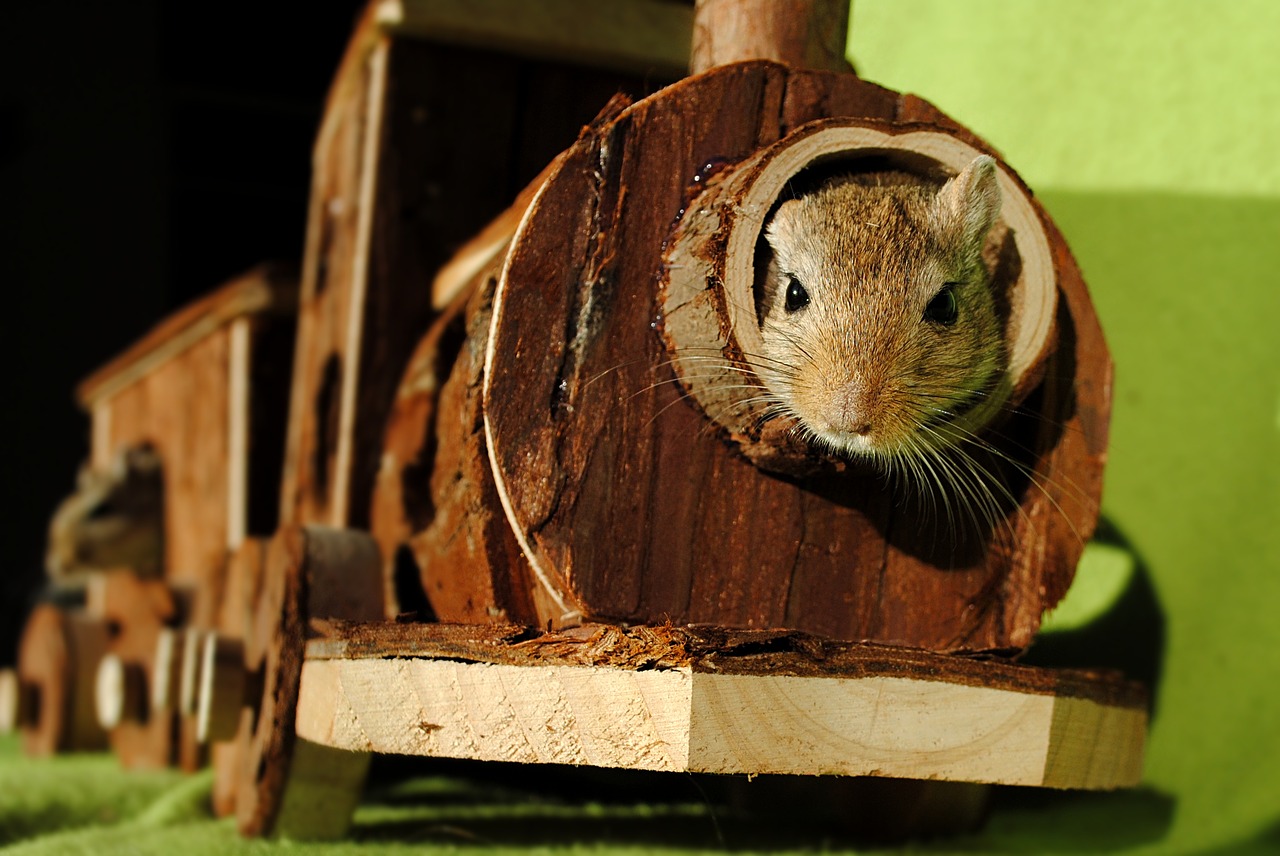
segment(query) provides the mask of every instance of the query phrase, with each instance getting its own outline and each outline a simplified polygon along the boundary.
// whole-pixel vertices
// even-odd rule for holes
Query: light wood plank
[[[297,717],[299,737],[348,750],[491,760],[722,773],[878,776],[1072,788],[1107,789],[1137,784],[1140,778],[1145,709],[1038,692],[877,674],[843,677],[713,673],[686,668],[642,670],[580,665],[516,665],[400,657],[381,659],[311,659],[304,665]]]

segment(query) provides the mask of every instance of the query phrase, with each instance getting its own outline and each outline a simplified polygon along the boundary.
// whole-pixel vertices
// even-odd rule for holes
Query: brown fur
[[[764,233],[773,254],[758,305],[764,345],[762,377],[781,410],[793,416],[814,440],[842,454],[883,459],[924,447],[936,447],[945,431],[922,430],[922,426],[942,423],[971,406],[1006,368],[1006,347],[981,252],[1000,205],[993,160],[981,156],[942,188],[904,172],[832,179],[815,191],[779,205]],[[949,326],[925,320],[925,308],[948,282],[953,282],[959,317]],[[787,286],[794,276],[808,293],[809,305],[790,314],[785,310]]]

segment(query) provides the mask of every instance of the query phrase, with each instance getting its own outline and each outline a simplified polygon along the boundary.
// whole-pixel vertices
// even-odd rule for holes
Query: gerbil
[[[962,441],[964,429],[953,424],[960,415],[982,405],[1007,367],[1007,350],[981,251],[1001,206],[994,160],[982,155],[942,186],[904,172],[869,173],[832,178],[815,190],[781,203],[765,227],[765,239],[773,254],[756,301],[763,346],[760,372],[777,412],[793,416],[809,439],[840,455],[892,464]]]
[[[164,513],[162,468],[159,456],[151,446],[143,445],[121,450],[106,472],[82,467],[78,479],[77,490],[60,504],[50,523],[46,567],[48,577],[55,588],[73,588],[83,583],[89,573],[126,567],[142,577],[158,577],[162,569]]]

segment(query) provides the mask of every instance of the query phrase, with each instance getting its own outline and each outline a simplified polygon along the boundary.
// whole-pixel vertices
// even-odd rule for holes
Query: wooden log
[[[107,731],[111,749],[126,768],[157,769],[175,763],[177,751],[176,722],[173,710],[153,710],[148,703],[156,669],[157,640],[162,630],[185,621],[180,600],[164,580],[143,580],[126,570],[101,574],[90,581],[86,611],[112,627],[112,634],[96,677],[96,697],[100,722]]]
[[[1053,225],[1002,163],[1003,181],[1018,189],[1010,208],[1050,249],[1023,253],[1038,268],[1039,302],[1019,381],[1022,403],[985,439],[995,447],[994,479],[1011,497],[995,527],[974,526],[954,535],[890,489],[878,474],[854,468],[779,479],[763,475],[721,438],[673,382],[671,350],[660,336],[669,323],[653,283],[673,226],[697,215],[703,188],[810,121],[837,116],[884,133],[915,132],[947,136],[951,147],[992,153],[988,146],[922,102],[840,74],[796,71],[768,63],[747,63],[706,72],[637,103],[583,137],[565,156],[528,211],[509,252],[495,299],[484,373],[485,440],[502,506],[538,582],[570,593],[581,607],[539,614],[538,626],[582,620],[706,622],[746,627],[786,627],[849,640],[864,639],[947,651],[1022,648],[1030,642],[1042,612],[1064,593],[1096,516],[1109,408],[1109,359],[1077,267]],[[725,315],[705,314],[691,322],[733,330]]]
[[[511,627],[328,624],[326,635],[309,642],[298,703],[297,734],[318,743],[355,750],[481,759],[719,773],[882,776],[1108,790],[1139,782],[1146,721],[1145,692],[1113,674],[1048,670],[905,649],[844,643],[793,633],[729,632],[713,629],[584,627],[569,633],[530,634]]]
[[[424,594],[432,618],[452,622],[520,621],[537,624],[541,614],[558,614],[571,596],[566,590],[550,588],[532,574],[500,510],[484,444],[482,400],[483,359],[491,319],[492,297],[506,252],[516,228],[547,178],[559,163],[558,158],[518,196],[512,206],[462,249],[436,276],[433,300],[449,302],[416,349],[401,383],[385,430],[371,529],[384,555],[384,573],[389,599],[398,585]],[[622,95],[613,97],[592,125],[611,119],[629,103]],[[397,582],[397,574],[417,576]]]
[[[98,723],[94,707],[94,683],[99,663],[107,647],[109,632],[106,622],[82,611],[60,609],[51,605],[39,605],[29,615],[20,639],[17,665],[6,682],[10,689],[5,707],[10,711],[13,727],[20,732],[23,750],[28,756],[47,756],[58,752],[97,751],[107,747],[107,733]]]
[[[217,587],[228,549],[234,549],[249,531],[265,535],[275,529],[295,319],[298,274],[290,265],[262,264],[163,320],[147,335],[79,385],[76,397],[92,417],[92,466],[105,470],[120,449],[146,444],[154,448],[162,460],[165,486],[165,574],[172,583],[195,590],[207,585]]]
[[[287,527],[271,540],[249,631],[243,643],[242,681],[209,681],[205,686],[214,691],[233,688],[240,692],[241,722],[237,750],[239,769],[234,797],[239,828],[243,835],[279,835],[298,839],[335,838],[345,834],[367,770],[367,756],[310,747],[296,735],[295,719],[298,684],[310,619],[334,616],[371,621],[384,615],[380,561],[376,545],[366,534],[319,527]],[[221,711],[229,706],[224,699],[211,698],[201,701],[208,709]]]
[[[852,70],[845,58],[850,5],[849,0],[696,0],[690,70],[694,75],[716,66],[750,60],[771,60],[799,68],[846,72]]]

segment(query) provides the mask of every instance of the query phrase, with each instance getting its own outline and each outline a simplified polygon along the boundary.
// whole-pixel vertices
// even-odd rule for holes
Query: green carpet
[[[1144,788],[1112,795],[1002,791],[982,835],[914,847],[918,852],[1081,853],[1280,853],[1280,372],[1280,51],[1280,3],[1259,0],[1213,3],[1146,0],[1033,3],[1028,0],[857,0],[850,51],[863,77],[928,97],[996,145],[1037,191],[1069,240],[1085,272],[1116,363],[1115,414],[1101,538],[1113,546],[1096,554],[1100,574],[1119,567],[1129,579],[1108,613],[1085,627],[1074,617],[1030,652],[1035,662],[1116,665],[1154,685],[1154,711]],[[848,846],[815,830],[801,813],[754,821],[705,799],[687,777],[647,795],[605,800],[599,795],[556,795],[526,771],[496,785],[497,772],[450,767],[445,775],[429,771],[365,797],[351,840],[333,845],[245,842],[202,809],[208,777],[124,773],[106,756],[61,758],[37,763],[17,758],[12,741],[0,741],[0,843],[30,854],[416,853],[461,850],[476,852],[841,851]]]

